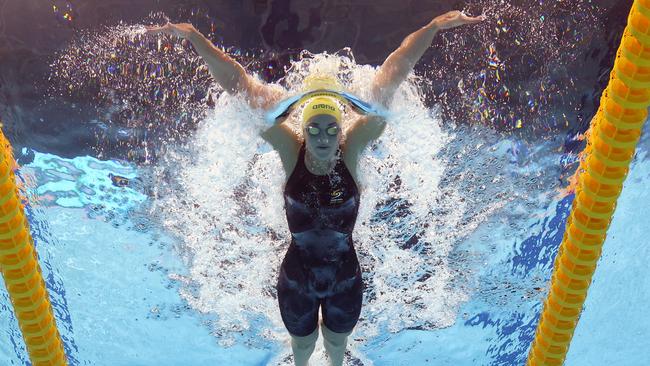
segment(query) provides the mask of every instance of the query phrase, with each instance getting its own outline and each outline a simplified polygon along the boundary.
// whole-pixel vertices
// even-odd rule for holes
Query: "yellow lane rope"
[[[0,269],[16,315],[31,361],[33,366],[58,366],[67,365],[65,354],[53,314],[48,294],[45,286],[22,203],[17,189],[13,170],[15,163],[10,144],[0,129]]]
[[[610,222],[644,124],[647,118],[647,108],[650,103],[650,0],[634,0],[621,43],[618,50],[608,85],[601,98],[601,103],[590,127],[587,147],[578,171],[578,183],[571,213],[567,220],[566,230],[555,261],[551,284],[528,357],[527,366],[552,365],[562,365],[579,318]]]

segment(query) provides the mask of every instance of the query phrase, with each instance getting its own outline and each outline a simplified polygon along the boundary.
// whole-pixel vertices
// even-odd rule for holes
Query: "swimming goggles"
[[[312,136],[316,136],[320,134],[321,130],[320,128],[313,126],[309,125],[311,126],[307,126],[307,132]],[[325,129],[327,135],[331,136],[335,136],[337,135],[339,131],[339,127],[337,126],[333,126]]]
[[[278,118],[282,118],[287,116],[292,112],[294,107],[301,104],[310,98],[318,96],[326,96],[331,97],[348,104],[358,113],[366,115],[371,114],[382,116],[386,116],[386,112],[378,107],[374,106],[347,92],[342,92],[326,89],[320,89],[296,95],[279,102],[274,108],[266,113],[265,118],[269,124],[274,124]]]

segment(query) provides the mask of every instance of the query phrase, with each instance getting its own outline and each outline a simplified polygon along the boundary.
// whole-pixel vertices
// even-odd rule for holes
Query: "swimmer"
[[[352,238],[360,201],[360,191],[356,183],[358,161],[365,147],[382,134],[386,124],[385,116],[374,112],[387,109],[395,92],[430,45],[438,31],[481,22],[486,16],[470,17],[459,11],[452,11],[435,18],[425,26],[406,37],[398,48],[387,57],[369,86],[372,103],[366,103],[344,92],[333,78],[315,76],[306,78],[307,94],[290,101],[287,111],[277,112],[272,125],[260,135],[278,152],[287,178],[284,190],[285,211],[291,235],[290,245],[280,268],[277,289],[280,312],[284,324],[290,334],[295,366],[307,365],[319,334],[319,308],[322,314],[320,326],[328,359],[332,366],[342,366],[348,338],[358,321],[362,303],[362,277]],[[213,78],[229,93],[242,95],[252,107],[272,111],[281,100],[287,100],[287,92],[277,85],[266,84],[249,75],[243,67],[214,45],[189,23],[176,24],[168,23],[160,27],[146,27],[149,34],[163,33],[188,39],[206,63]],[[302,136],[283,123],[290,108],[297,104],[304,105],[300,119]],[[347,104],[363,114],[342,130],[342,104]]]

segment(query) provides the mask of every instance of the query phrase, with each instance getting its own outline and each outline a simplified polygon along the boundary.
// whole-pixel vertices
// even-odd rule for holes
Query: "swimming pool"
[[[20,151],[31,157],[18,172],[29,198],[28,215],[70,364],[163,365],[214,363],[240,365],[283,364],[288,354],[288,341],[280,322],[272,287],[287,235],[279,192],[283,177],[277,156],[255,135],[263,119],[230,96],[220,94],[192,132],[163,141],[169,145],[152,160],[138,163],[87,156],[63,157],[33,149]],[[418,81],[413,77],[396,98],[390,129],[364,161],[364,200],[355,232],[367,287],[361,323],[353,335],[350,359],[365,365],[523,365],[533,335],[572,196],[560,194],[561,177],[577,158],[572,152],[559,151],[563,138],[538,139],[501,134],[488,127],[452,123],[443,119],[439,108],[426,106]],[[646,230],[643,210],[649,199],[645,186],[650,178],[649,138],[644,134],[621,197],[566,365],[642,365],[648,355],[646,338],[648,325],[642,306],[648,298]],[[343,55],[313,55],[298,61],[284,83],[291,89],[312,69],[343,71],[350,89],[364,95],[363,83],[374,71]],[[27,356],[5,292],[0,300],[0,363],[27,365]],[[317,349],[315,364],[322,361],[322,349]]]
[[[194,311],[179,295],[179,282],[174,280],[188,271],[174,251],[174,240],[153,229],[150,220],[135,210],[147,197],[132,188],[116,188],[107,176],[113,174],[133,179],[137,178],[137,169],[128,165],[86,157],[67,159],[37,152],[34,162],[23,167],[20,176],[31,176],[39,184],[33,187],[40,202],[29,210],[31,223],[66,348],[72,364],[203,364],[213,362],[248,365],[265,364],[282,350],[283,342],[262,339],[252,346],[234,341],[231,347],[220,347],[217,336],[210,332],[213,315]],[[415,364],[498,365],[520,364],[524,359],[535,329],[546,279],[550,274],[550,265],[563,231],[563,223],[571,203],[568,197],[550,204],[538,218],[530,219],[523,236],[501,239],[491,243],[490,255],[472,259],[471,252],[485,251],[486,239],[511,228],[496,219],[479,226],[452,255],[464,259],[465,270],[475,272],[473,290],[459,307],[452,321],[443,328],[434,330],[402,330],[396,333],[382,332],[357,344],[357,351],[377,365]],[[641,365],[647,355],[643,337],[648,325],[641,306],[648,294],[647,282],[642,280],[647,273],[642,209],[649,198],[645,183],[650,176],[647,138],[643,141],[625,188],[583,313],[566,364],[587,365],[622,362],[629,365]],[[26,364],[26,353],[5,293],[2,294],[3,364]],[[596,346],[600,353],[590,352]],[[610,337],[615,334],[615,345]]]

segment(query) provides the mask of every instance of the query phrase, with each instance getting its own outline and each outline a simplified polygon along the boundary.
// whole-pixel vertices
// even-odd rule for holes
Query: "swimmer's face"
[[[305,144],[306,148],[314,158],[321,160],[330,160],[334,158],[338,149],[342,132],[340,126],[337,122],[335,117],[327,114],[314,115],[303,127],[303,133],[305,140]]]

